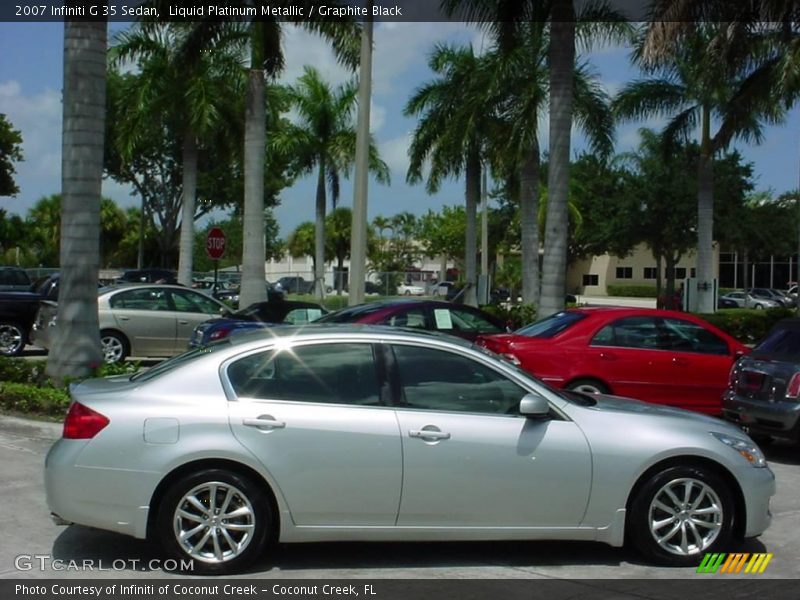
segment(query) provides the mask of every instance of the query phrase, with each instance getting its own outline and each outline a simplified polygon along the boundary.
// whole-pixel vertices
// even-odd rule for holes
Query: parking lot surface
[[[645,564],[631,551],[594,543],[556,542],[483,542],[479,543],[331,544],[280,545],[245,574],[248,578],[425,579],[607,579],[704,578],[692,568],[662,568]],[[60,436],[60,425],[0,415],[0,462],[3,471],[0,511],[4,534],[0,539],[0,578],[126,578],[149,579],[179,576],[163,568],[158,548],[148,542],[78,526],[58,527],[50,521],[43,488],[43,461],[50,444]],[[772,499],[773,526],[757,540],[748,540],[729,551],[774,553],[774,557],[760,578],[797,578],[800,550],[800,448],[783,444],[764,449],[777,478],[777,495]],[[93,564],[93,570],[72,567]],[[752,577],[744,574],[726,577]]]

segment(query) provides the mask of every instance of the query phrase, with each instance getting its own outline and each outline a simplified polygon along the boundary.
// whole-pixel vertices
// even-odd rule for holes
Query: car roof
[[[341,324],[335,323],[325,324],[311,323],[297,326],[293,325],[244,332],[230,338],[230,343],[235,346],[247,345],[257,342],[263,342],[264,338],[318,339],[333,338],[348,336],[362,336],[400,340],[405,339],[419,341],[443,341],[454,345],[468,348],[472,347],[472,343],[450,335],[433,331],[377,325],[361,324]]]

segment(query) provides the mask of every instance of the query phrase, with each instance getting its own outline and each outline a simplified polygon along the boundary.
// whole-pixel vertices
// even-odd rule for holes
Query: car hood
[[[724,422],[713,417],[673,407],[656,404],[628,398],[603,394],[594,394],[590,396],[595,400],[596,404],[585,408],[609,412],[644,415],[648,416],[690,420],[694,422],[704,422],[708,424],[718,424]]]

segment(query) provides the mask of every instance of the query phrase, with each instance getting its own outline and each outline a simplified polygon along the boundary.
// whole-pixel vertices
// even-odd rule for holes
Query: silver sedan
[[[73,400],[64,424],[64,436],[50,449],[45,466],[47,501],[58,524],[76,523],[159,541],[166,553],[197,573],[221,574],[242,570],[274,542],[456,540],[595,540],[619,547],[627,539],[650,560],[671,565],[696,564],[706,552],[726,551],[733,538],[759,536],[770,524],[769,501],[775,490],[774,477],[758,447],[738,429],[722,421],[687,412],[614,397],[553,390],[497,356],[450,337],[371,326],[287,327],[233,337],[184,354],[137,375],[87,381],[72,388]]]
[[[105,363],[118,363],[128,356],[153,357],[169,357],[182,353],[186,348],[195,327],[210,318],[229,315],[231,311],[223,303],[202,293],[177,285],[133,285],[101,289],[98,298],[98,311],[101,341]],[[54,330],[57,325],[57,305],[53,302],[43,302],[32,328],[31,337],[32,343],[48,349],[52,346]]]

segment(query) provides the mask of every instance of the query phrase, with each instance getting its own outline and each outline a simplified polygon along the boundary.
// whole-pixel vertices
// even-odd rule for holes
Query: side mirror
[[[536,394],[527,394],[521,399],[519,410],[521,415],[533,418],[543,418],[548,416],[550,411],[549,402],[543,397]]]

